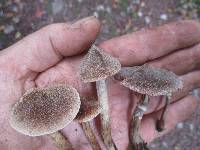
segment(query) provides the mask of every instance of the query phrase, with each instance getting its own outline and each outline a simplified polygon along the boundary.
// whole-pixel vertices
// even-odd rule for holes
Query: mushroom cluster
[[[11,110],[9,121],[12,128],[21,133],[30,136],[38,136],[47,135],[51,137],[51,138],[60,150],[69,150],[73,149],[72,145],[63,134],[59,131],[68,125],[70,122],[74,121],[79,122],[87,138],[91,145],[92,149],[97,150],[102,150],[90,125],[90,121],[100,114],[101,126],[101,133],[103,141],[107,149],[112,150],[118,150],[112,138],[109,117],[109,109],[108,96],[106,84],[106,78],[114,76],[114,78],[124,86],[142,95],[142,99],[138,103],[132,117],[129,133],[130,144],[128,148],[138,150],[146,150],[148,149],[145,143],[139,134],[140,122],[147,108],[150,99],[149,96],[165,96],[166,101],[165,106],[161,115],[157,122],[157,130],[160,132],[165,129],[165,117],[172,93],[173,93],[182,88],[182,82],[180,78],[172,72],[164,69],[155,68],[146,64],[141,66],[129,67],[122,67],[119,61],[115,58],[111,56],[95,45],[92,45],[85,57],[84,57],[79,69],[80,78],[85,83],[96,82],[97,97],[98,101],[91,97],[84,97],[80,96],[76,89],[69,85],[64,84],[51,86],[44,88],[35,88],[26,92]]]
[[[10,119],[9,119],[11,127],[17,131],[25,135],[32,136],[38,136],[47,135],[50,137],[60,150],[71,150],[73,149],[71,144],[65,136],[59,131],[68,125],[73,120],[79,123],[82,123],[82,126],[85,133],[94,150],[99,150],[101,149],[92,130],[88,121],[89,121],[96,117],[101,111],[100,106],[98,102],[91,98],[80,98],[78,93],[75,88],[68,85],[55,85],[42,89],[38,88],[32,89],[28,91],[21,97],[20,101],[15,104],[11,111],[10,115]]]

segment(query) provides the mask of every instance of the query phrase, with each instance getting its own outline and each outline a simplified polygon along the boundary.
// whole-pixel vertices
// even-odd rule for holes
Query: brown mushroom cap
[[[136,66],[132,67],[122,67],[120,71],[114,75],[114,78],[119,81],[121,81],[127,78],[130,78],[137,70],[141,68],[141,66]]]
[[[63,128],[73,120],[76,116],[79,110],[80,106],[80,98],[78,92],[73,87],[65,85],[56,85],[58,86],[53,86],[43,89],[36,88],[26,93],[21,97],[20,101],[15,104],[11,111],[10,120],[10,125],[17,131],[26,135],[33,136],[38,136],[52,133],[57,131]]]
[[[128,77],[126,78],[122,81],[121,82],[124,86],[129,88],[139,93],[146,94],[150,95],[150,96],[169,95],[177,90],[182,88],[183,84],[181,79],[176,75],[173,72],[165,70],[165,69],[156,68],[148,65],[144,65],[139,68],[141,69],[134,69],[134,67],[133,66],[134,71],[132,71],[132,73],[131,77]]]
[[[78,113],[75,119],[75,121],[80,123],[83,122],[87,122],[91,120],[97,116],[101,111],[100,103],[97,101],[91,98],[84,97],[82,98],[81,99],[81,105]]]
[[[89,50],[82,63],[80,66],[80,76],[83,82],[93,82],[104,79],[115,74],[121,69],[121,65],[119,61],[115,58],[109,55],[104,52],[99,48],[97,46],[93,45]]]

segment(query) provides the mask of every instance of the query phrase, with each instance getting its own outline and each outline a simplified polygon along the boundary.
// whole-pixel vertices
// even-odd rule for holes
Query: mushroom
[[[137,147],[143,142],[140,137],[138,131],[139,125],[143,115],[147,108],[148,102],[148,96],[158,96],[165,95],[166,97],[166,103],[160,118],[157,123],[157,130],[160,131],[164,130],[165,123],[164,122],[167,108],[170,103],[170,98],[172,93],[182,88],[183,84],[180,78],[172,72],[164,69],[155,68],[146,64],[145,65],[133,67],[127,67],[123,68],[115,75],[115,79],[120,81],[122,85],[129,88],[130,89],[139,93],[143,94],[145,98],[142,99],[139,103],[135,110],[131,123],[130,134],[130,139],[133,145],[133,146]],[[133,129],[136,128],[138,129]]]
[[[147,143],[145,143],[139,134],[139,131],[141,120],[144,114],[147,109],[147,106],[149,101],[149,97],[147,95],[143,95],[143,96],[142,100],[140,100],[135,109],[133,115],[131,122],[130,129],[130,134],[129,132],[130,140],[131,142],[129,146],[131,146],[128,148],[132,149],[137,150],[148,150]]]
[[[90,121],[94,118],[99,114],[101,110],[99,102],[94,100],[94,99],[87,97],[82,97],[81,100],[81,105],[78,113],[75,119],[73,120],[75,121],[79,123],[80,123],[87,138],[91,145],[93,150],[101,150],[101,148],[95,136],[95,135],[92,130],[89,121]]]
[[[121,65],[119,61],[115,58],[114,58],[107,54],[101,49],[98,47],[94,45],[92,45],[92,46],[89,50],[87,55],[85,57],[80,66],[80,76],[82,81],[86,83],[87,82],[96,82],[96,86],[98,99],[100,103],[101,109],[102,109],[100,114],[101,124],[101,129],[103,140],[105,144],[108,149],[117,149],[112,139],[111,135],[111,131],[109,121],[109,110],[108,97],[105,79],[115,74],[121,69]]]
[[[68,85],[55,85],[57,86],[52,86],[43,89],[37,88],[28,91],[21,97],[20,101],[15,104],[11,111],[9,121],[12,128],[21,133],[30,136],[40,136],[49,134],[52,139],[61,150],[72,149],[71,145],[69,143],[62,134],[63,133],[57,131],[62,129],[72,121],[76,116],[79,110],[80,106],[80,98],[78,92],[72,87]]]

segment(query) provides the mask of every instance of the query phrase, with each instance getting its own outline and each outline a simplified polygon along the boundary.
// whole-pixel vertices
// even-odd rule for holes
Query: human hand
[[[66,60],[72,60],[76,59],[76,55],[88,49],[95,40],[98,33],[100,29],[100,24],[98,20],[94,17],[89,17],[72,24],[65,24],[65,23],[50,25],[26,37],[12,46],[0,52],[0,98],[1,96],[0,105],[0,150],[53,150],[57,149],[55,146],[47,136],[37,137],[31,137],[20,134],[10,127],[8,119],[9,117],[9,112],[12,107],[19,99],[23,94],[28,89],[43,85],[43,80],[37,81],[42,74],[46,74],[45,72],[54,68],[56,69],[55,76],[59,71],[58,66]],[[75,80],[73,72],[69,72],[70,76]],[[49,77],[53,78],[53,75],[49,73]],[[73,69],[73,64],[67,67],[71,67]]]
[[[100,27],[99,21],[94,18],[88,18],[83,21],[73,25],[60,24],[48,26],[37,32],[27,37],[21,41],[1,52],[0,67],[0,80],[1,84],[0,89],[1,100],[0,111],[0,130],[1,134],[0,141],[0,147],[6,150],[15,149],[31,149],[35,150],[56,149],[49,139],[45,136],[41,137],[30,137],[22,135],[14,130],[9,126],[8,119],[9,111],[12,105],[19,100],[21,96],[27,89],[35,87],[44,87],[50,84],[61,83],[65,83],[70,84],[76,88],[81,95],[95,95],[95,90],[93,84],[85,84],[80,81],[78,74],[78,67],[83,56],[82,52],[88,49],[98,34]],[[184,87],[173,99],[173,103],[170,107],[167,119],[167,130],[160,134],[155,131],[155,122],[164,103],[157,100],[160,98],[152,98],[147,113],[142,121],[141,133],[143,138],[148,142],[172,129],[176,123],[185,119],[193,113],[197,105],[196,99],[192,96],[187,96],[189,91],[200,85],[200,79],[198,79],[200,73],[199,69],[200,57],[199,45],[200,39],[200,25],[192,21],[184,21],[167,25],[151,30],[145,30],[119,37],[103,42],[100,45],[105,51],[118,58],[123,66],[131,66],[141,64],[147,62],[155,66],[168,69],[182,76],[184,83]],[[109,79],[108,83],[110,106],[110,114],[113,139],[119,149],[125,149],[128,144],[128,125],[130,121],[132,109],[139,99],[138,95],[121,86],[118,82],[113,79]],[[62,130],[72,143],[75,149],[88,149],[89,145],[84,136],[79,126],[75,123],[72,123]],[[179,58],[184,59],[184,62],[180,62]],[[184,47],[194,46],[189,48]]]

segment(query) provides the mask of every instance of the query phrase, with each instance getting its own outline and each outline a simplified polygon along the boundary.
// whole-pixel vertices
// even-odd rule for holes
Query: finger
[[[175,50],[183,48],[197,44],[200,40],[200,25],[198,22],[192,21],[179,21],[177,22],[168,24],[152,29],[144,30],[129,34],[106,41],[100,44],[100,48],[101,47],[106,51],[110,53],[115,57],[119,58],[119,59],[124,66],[130,66],[144,63],[144,62],[160,57],[169,53]]]
[[[23,72],[23,75],[27,75],[27,73],[34,72],[41,72],[54,65],[61,60],[63,56],[70,56],[78,54],[88,49],[91,44],[96,38],[100,29],[100,24],[98,20],[94,17],[89,17],[81,20],[71,25],[63,23],[55,24],[47,26],[36,32],[26,37],[14,45],[6,49],[2,54],[4,57],[6,59],[1,62],[6,64],[5,60],[9,61],[10,66],[15,66],[19,72]]]
[[[83,83],[80,78],[79,73],[79,67],[81,59],[83,56],[81,55],[80,55],[73,57],[64,59],[53,67],[49,69],[42,73],[36,78],[35,83],[37,87],[44,87],[48,86],[52,84],[67,84],[71,85],[75,88],[76,88],[79,93],[83,96],[83,95],[81,94],[85,94],[84,96],[90,96],[87,94],[91,94],[91,93],[96,90],[90,85],[92,84]],[[96,92],[92,93],[95,94],[95,93]]]
[[[183,88],[175,93],[174,93],[172,97],[171,102],[172,103],[179,100],[189,94],[192,90],[197,88],[200,87],[200,71],[194,71],[196,72],[192,72],[182,76],[181,77],[183,81]],[[161,109],[165,106],[165,102],[164,98],[166,98],[163,96],[161,97],[151,97],[151,101],[149,102],[148,109],[146,113],[147,114],[149,114],[155,111],[157,111]]]
[[[150,114],[145,116],[142,121],[141,129],[140,131],[142,136],[145,141],[150,142],[156,138],[157,138],[167,133],[173,129],[177,123],[178,123],[186,119],[192,115],[192,114],[196,109],[198,104],[197,99],[193,96],[189,96],[185,97],[181,100],[172,104],[169,106],[166,118],[166,130],[165,130],[162,132],[161,133],[156,130],[156,122],[159,117],[160,117],[161,111]]]
[[[36,81],[35,81],[37,86],[40,87],[44,87],[50,85],[48,84],[61,83],[65,83],[69,84],[73,86],[82,94],[86,94],[86,96],[89,96],[90,92],[95,90],[94,89],[90,84],[83,84],[79,78],[79,75],[77,74],[79,67],[78,67],[80,63],[80,58],[82,58],[82,56],[77,56],[77,57],[69,59],[69,58],[66,59],[61,62],[54,67],[39,75]],[[182,76],[181,77],[181,78],[184,84],[182,89],[173,94],[171,102],[172,102],[176,101],[185,96],[191,91],[196,88],[200,87],[200,80],[199,75],[200,77],[200,71],[195,71]],[[153,112],[159,110],[164,107],[165,103],[163,97],[151,97],[151,100],[148,106],[148,110],[147,110],[146,114],[148,114]],[[111,85],[109,86],[113,86],[117,87],[116,85]],[[120,93],[119,96],[123,95],[124,94]],[[132,98],[135,100],[135,97]]]
[[[188,72],[192,71],[196,69],[200,69],[200,44],[198,44],[194,46],[193,47],[184,49],[185,50],[178,51],[168,55],[161,58],[159,58],[148,63],[156,67],[162,68],[170,70],[179,75],[182,75]]]

